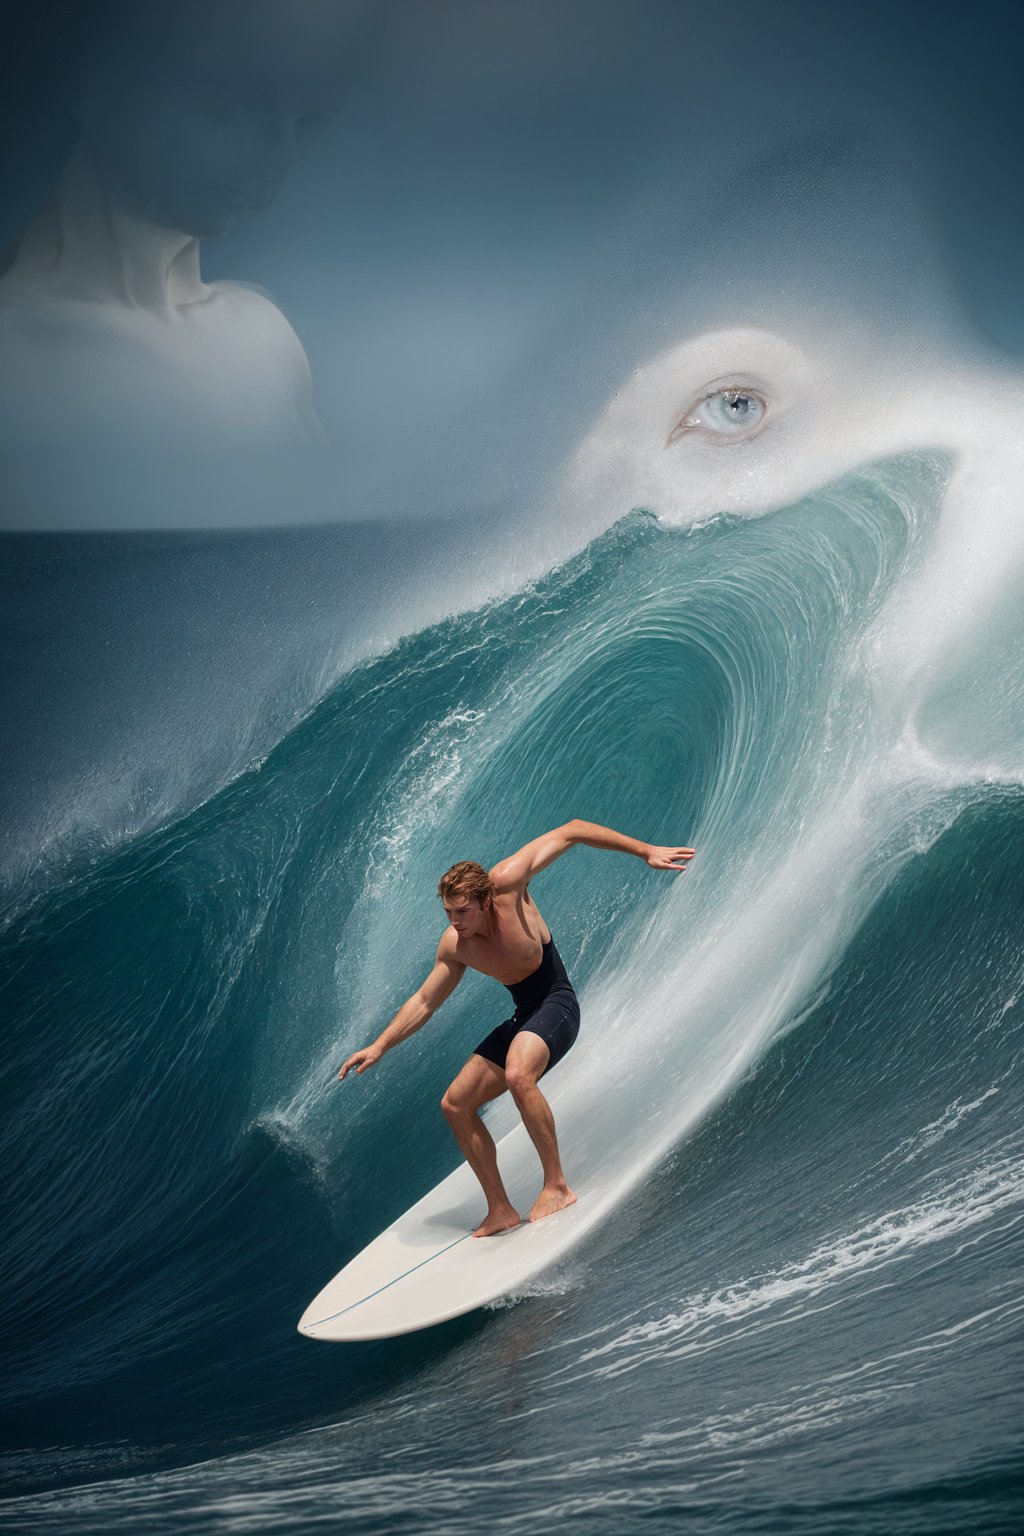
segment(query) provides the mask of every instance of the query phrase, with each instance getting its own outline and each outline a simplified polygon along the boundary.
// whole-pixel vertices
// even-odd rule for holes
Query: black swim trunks
[[[516,1006],[513,1016],[490,1032],[473,1051],[503,1069],[511,1042],[520,1031],[525,1029],[540,1036],[549,1047],[550,1056],[542,1077],[566,1054],[576,1040],[580,1022],[579,1002],[551,936],[542,947],[542,959],[538,968],[521,982],[508,986]]]

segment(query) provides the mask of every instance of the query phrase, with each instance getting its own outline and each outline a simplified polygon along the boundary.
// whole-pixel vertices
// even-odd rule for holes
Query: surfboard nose
[[[329,1313],[331,1309],[323,1307],[323,1296],[321,1292],[307,1307],[301,1316],[296,1326],[299,1333],[310,1338],[322,1337],[320,1330],[324,1320],[325,1312]]]

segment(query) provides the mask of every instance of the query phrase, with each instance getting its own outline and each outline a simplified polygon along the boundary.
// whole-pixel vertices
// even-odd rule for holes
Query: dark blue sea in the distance
[[[928,456],[880,464],[760,519],[723,518],[686,531],[635,509],[539,576],[465,608],[471,556],[448,551],[448,611],[326,664],[326,630],[373,629],[372,563],[352,531],[244,536],[8,537],[1,638],[8,701],[8,878],[2,931],[4,1246],[4,1530],[13,1533],[400,1532],[781,1533],[932,1536],[1024,1530],[1024,1105],[1024,794],[1011,778],[895,769],[864,636],[911,567],[943,493],[944,463]],[[442,923],[435,881],[459,857],[495,860],[575,815],[660,843],[693,843],[699,856],[682,880],[618,855],[575,848],[531,887],[583,1001],[580,1043],[550,1080],[567,1172],[599,1155],[620,1194],[613,1214],[562,1264],[502,1303],[418,1335],[351,1347],[298,1336],[297,1317],[330,1276],[459,1160],[438,1101],[473,1044],[507,1009],[502,988],[472,973],[425,1029],[364,1077],[336,1083],[338,1063],[376,1035],[428,970]],[[168,663],[123,641],[133,625],[167,636]]]

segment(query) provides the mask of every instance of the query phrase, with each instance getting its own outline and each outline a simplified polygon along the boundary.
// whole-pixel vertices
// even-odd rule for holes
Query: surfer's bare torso
[[[457,925],[459,917],[458,909],[453,913],[452,925],[442,937],[438,958],[479,971],[508,987],[527,979],[542,963],[544,945],[551,940],[550,930],[526,887],[501,890],[493,870],[489,872],[496,890],[491,905],[493,933],[463,935]]]

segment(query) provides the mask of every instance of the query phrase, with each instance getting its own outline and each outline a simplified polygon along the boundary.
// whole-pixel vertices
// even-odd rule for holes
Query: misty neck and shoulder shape
[[[385,1053],[423,1027],[454,990],[469,967],[491,977],[510,989],[515,1005],[514,1015],[491,1031],[476,1047],[444,1095],[441,1108],[487,1199],[487,1213],[472,1235],[485,1238],[514,1228],[521,1220],[501,1180],[495,1143],[477,1113],[483,1104],[510,1091],[540,1158],[544,1183],[528,1215],[531,1222],[553,1215],[577,1201],[563,1171],[552,1110],[537,1085],[540,1078],[560,1061],[575,1041],[580,1022],[578,1002],[546,922],[529,891],[530,881],[576,845],[640,856],[650,867],[682,873],[694,855],[692,847],[652,845],[594,823],[574,819],[532,840],[488,870],[471,860],[453,865],[440,880],[439,891],[449,923],[438,944],[434,967],[422,985],[409,997],[373,1044],[353,1053],[338,1071],[342,1081],[351,1070],[360,1075],[378,1062]]]
[[[328,446],[314,409],[308,360],[297,335],[273,299],[243,284],[202,280],[199,242],[227,234],[241,218],[269,207],[294,162],[337,111],[354,7],[303,6],[301,17],[266,0],[216,0],[211,6],[185,0],[170,26],[149,7],[122,7],[114,31],[94,39],[77,65],[73,104],[79,139],[51,196],[5,256],[0,279],[0,413],[2,446],[30,450],[72,445],[140,452],[235,452],[244,444],[323,453]]]

